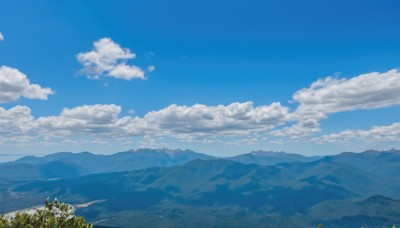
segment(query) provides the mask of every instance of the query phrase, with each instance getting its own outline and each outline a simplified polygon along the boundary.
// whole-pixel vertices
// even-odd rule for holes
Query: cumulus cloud
[[[269,105],[254,107],[252,102],[245,102],[243,103],[233,103],[226,106],[222,105],[214,106],[209,106],[198,104],[191,106],[185,106],[171,105],[161,110],[149,112],[142,118],[134,120],[131,125],[126,126],[126,132],[136,133],[140,130],[150,134],[172,136],[184,140],[189,139],[225,136],[240,135],[269,130],[270,129],[285,122],[289,116],[289,111],[287,107],[283,107],[280,103],[274,103]]]
[[[53,133],[65,135],[82,134],[94,135],[99,134],[109,134],[117,131],[119,126],[118,124],[129,119],[123,118],[118,118],[121,111],[121,107],[113,104],[107,105],[88,105],[80,106],[70,109],[65,107],[59,116],[41,117],[35,120],[35,131],[47,134],[51,136]]]
[[[76,107],[71,109],[67,108],[64,108],[61,114],[62,117],[66,118],[83,120],[87,121],[91,123],[107,123],[112,122],[112,121],[117,119],[121,111],[121,107],[113,104],[109,105],[101,105],[97,104],[95,105],[87,105]]]
[[[391,70],[384,73],[374,72],[357,76],[349,79],[345,78],[340,79],[331,77],[324,78],[312,83],[310,87],[299,90],[293,96],[293,101],[299,105],[292,115],[299,121],[292,126],[271,133],[275,135],[290,135],[295,138],[307,135],[320,131],[319,124],[320,120],[326,118],[328,114],[340,112],[364,109],[372,109],[388,107],[400,104],[400,72],[397,70]]]
[[[102,76],[112,77],[119,79],[129,80],[137,78],[141,79],[145,79],[144,72],[139,67],[127,64],[127,60],[136,58],[136,54],[131,52],[128,48],[123,48],[118,44],[114,42],[109,38],[103,38],[93,43],[94,47],[93,51],[79,53],[77,56],[77,60],[85,67],[79,72],[91,79],[98,79]]]
[[[396,142],[400,141],[400,123],[394,123],[387,126],[375,126],[368,130],[345,130],[341,132],[327,135],[323,135],[319,137],[313,138],[312,141],[318,143],[346,143],[352,140],[358,140],[370,142],[380,142],[391,141]]]
[[[0,127],[0,132],[12,132],[15,136],[19,134],[34,135],[47,138],[73,136],[82,136],[98,138],[102,137],[106,138],[110,137],[119,138],[138,136],[151,137],[162,137],[167,136],[187,141],[198,140],[206,140],[227,136],[237,136],[265,131],[285,122],[289,111],[278,103],[274,103],[270,105],[254,107],[250,101],[243,103],[233,103],[229,105],[208,106],[198,104],[191,106],[184,106],[172,105],[160,110],[151,112],[142,117],[120,117],[121,107],[113,104],[105,105],[87,105],[70,108],[64,108],[59,116],[52,116],[40,117],[36,119],[32,116],[28,107],[20,106],[7,110],[0,108],[0,117],[3,117]]]
[[[292,125],[292,126],[277,130],[271,131],[270,134],[274,136],[284,137],[288,136],[293,139],[299,139],[311,134],[316,133],[321,131],[320,129],[320,125],[319,120],[313,119],[299,119],[297,123]]]
[[[6,138],[13,135],[22,135],[28,133],[33,123],[34,119],[31,114],[30,108],[23,106],[16,106],[7,110],[1,107],[0,108],[0,135]]]
[[[31,84],[26,75],[16,69],[5,66],[0,66],[0,103],[4,103],[12,101],[17,100],[21,97],[24,97],[30,99],[36,99],[47,100],[48,96],[55,93],[49,88],[43,88],[37,84]]]
[[[4,39],[4,37],[2,33],[0,31],[0,41],[3,41]]]
[[[345,111],[361,109],[370,109],[386,107],[400,104],[400,72],[396,70],[391,70],[384,73],[375,72],[367,74],[363,74],[350,79],[338,79],[329,77],[315,82],[308,88],[301,89],[294,94],[293,99],[301,105],[298,108],[298,112],[307,114],[319,111],[326,114]]]
[[[256,106],[251,102],[237,102],[226,105],[209,106],[201,104],[197,104],[190,106],[182,106],[174,104],[159,110],[149,112],[143,116],[133,116],[134,111],[128,111],[129,116],[121,116],[122,108],[114,104],[104,104],[86,105],[70,108],[64,108],[59,115],[34,118],[29,108],[24,106],[17,106],[7,110],[0,107],[0,143],[8,142],[12,137],[14,141],[27,142],[38,137],[48,140],[59,137],[65,140],[75,140],[74,136],[83,138],[86,142],[105,141],[110,139],[123,140],[138,136],[143,137],[144,142],[150,142],[154,139],[165,137],[170,137],[185,141],[210,142],[223,142],[228,137],[240,143],[256,143],[262,140],[281,142],[279,137],[291,137],[297,139],[320,131],[320,121],[332,113],[363,109],[372,109],[392,106],[400,104],[400,73],[396,70],[392,70],[385,73],[370,73],[347,79],[328,78],[316,81],[308,88],[301,89],[294,94],[293,99],[297,104],[297,108],[293,111],[277,102],[267,105]],[[400,123],[395,123],[389,126],[377,126],[367,130],[346,130],[339,133],[321,136],[310,140],[317,143],[334,142],[345,142],[349,140],[380,141],[400,141]],[[37,91],[26,89],[15,89],[14,85],[22,83],[5,83],[0,81],[1,91]],[[279,126],[294,122],[292,126],[279,129]],[[2,81],[15,80],[14,77],[3,77]],[[3,100],[18,99],[18,96],[13,98],[1,96]],[[25,96],[23,92],[19,92],[20,96]],[[31,93],[30,98],[34,97]]]
[[[130,80],[133,78],[137,78],[144,79],[144,73],[139,67],[126,65],[127,64],[118,64],[120,65],[116,65],[113,69],[112,68],[109,72],[108,76],[121,79]]]
[[[105,141],[111,136],[120,137],[124,137],[123,127],[128,125],[132,119],[131,117],[119,117],[121,111],[121,107],[113,104],[107,105],[85,105],[72,108],[64,108],[60,114],[56,116],[46,116],[35,118],[32,116],[30,108],[25,106],[18,106],[8,109],[0,108],[0,143],[8,142],[11,137],[15,141],[28,141],[38,138],[47,141],[57,138],[64,140],[77,140],[72,137],[84,137],[87,142],[100,141]],[[89,138],[90,140],[86,139],[85,137]]]

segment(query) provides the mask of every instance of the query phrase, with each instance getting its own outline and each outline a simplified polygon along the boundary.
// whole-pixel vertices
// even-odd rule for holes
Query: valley
[[[389,226],[400,223],[400,185],[398,181],[400,170],[400,151],[366,151],[362,153],[345,153],[323,157],[307,157],[279,152],[255,152],[232,158],[219,158],[203,155],[189,150],[176,152],[146,149],[109,155],[120,163],[118,156],[130,157],[121,166],[113,165],[112,159],[107,158],[107,172],[89,169],[96,161],[96,155],[85,153],[54,154],[40,158],[23,158],[13,162],[0,164],[0,169],[6,167],[10,173],[18,173],[19,177],[26,178],[30,175],[11,171],[13,166],[18,171],[21,165],[38,165],[39,175],[31,179],[7,179],[0,189],[0,214],[40,204],[47,196],[56,197],[64,202],[82,207],[76,207],[76,213],[83,216],[95,224],[115,227],[129,227],[133,220],[138,227],[186,227],[233,226],[278,227],[313,226],[323,224],[327,227],[350,227],[364,224],[380,226]],[[148,167],[135,168],[134,164],[139,161],[147,161]],[[93,163],[75,158],[90,156]],[[67,172],[66,166],[74,168],[74,172]],[[52,168],[41,169],[44,165]],[[164,158],[168,155],[170,160]]]

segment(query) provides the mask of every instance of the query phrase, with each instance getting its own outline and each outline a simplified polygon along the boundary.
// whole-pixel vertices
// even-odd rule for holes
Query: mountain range
[[[121,152],[109,155],[93,154],[89,152],[74,153],[68,152],[61,152],[48,155],[42,157],[28,156],[24,157],[12,162],[0,163],[0,178],[9,179],[39,179],[68,178],[98,173],[105,173],[127,171],[138,170],[153,167],[167,167],[179,165],[198,159],[205,160],[217,159],[219,158],[187,150],[173,150],[172,149],[140,149]],[[297,154],[291,154],[282,152],[262,151],[257,151],[233,157],[223,158],[225,159],[247,164],[272,165],[280,163],[313,161],[320,157],[308,157]]]
[[[77,212],[99,225],[107,226],[130,227],[133,220],[138,227],[305,227],[322,224],[326,227],[359,227],[365,224],[372,226],[391,226],[400,222],[400,185],[398,181],[400,166],[400,151],[366,151],[362,153],[347,152],[325,157],[305,157],[301,155],[260,151],[224,159],[199,154],[189,150],[181,151],[143,149],[136,151],[130,151],[107,156],[84,153],[77,154],[59,153],[40,158],[26,157],[13,162],[2,164],[0,167],[20,167],[20,165],[29,165],[38,167],[65,164],[71,167],[80,167],[74,176],[62,177],[58,174],[57,180],[41,177],[28,180],[5,180],[0,190],[0,213],[35,205],[48,196],[57,197],[63,201],[77,205],[89,202],[99,202],[83,208],[77,208]],[[107,160],[110,166],[106,168],[97,167],[96,161]],[[121,159],[123,165],[119,166],[110,158]],[[140,164],[134,158],[142,160],[140,168],[128,164]],[[77,156],[89,158],[77,161]],[[25,203],[15,205],[17,199]],[[55,179],[58,173],[53,171]]]
[[[137,170],[152,167],[164,167],[180,165],[195,159],[214,159],[214,157],[188,150],[152,149],[139,149],[137,150],[131,150],[108,155],[93,154],[89,152],[76,153],[66,152],[60,152],[41,157],[30,156],[24,157],[12,162],[0,163],[0,178],[27,179],[42,179],[75,177],[89,174],[100,173],[105,173]]]

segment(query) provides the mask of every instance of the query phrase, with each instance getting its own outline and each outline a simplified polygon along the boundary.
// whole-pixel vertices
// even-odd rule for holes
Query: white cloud
[[[85,134],[89,135],[110,134],[116,130],[117,130],[119,123],[128,120],[125,118],[120,118],[118,117],[121,111],[121,107],[113,104],[107,105],[88,105],[80,106],[70,109],[65,107],[59,116],[39,117],[35,122],[36,131],[47,134],[51,136],[55,133],[55,135],[63,134],[61,135]]]
[[[123,63],[123,64],[116,65],[113,69],[110,70],[107,76],[121,79],[130,80],[134,78],[138,78],[143,79],[145,78],[144,73],[139,67],[134,66],[130,66]]]
[[[293,139],[298,139],[311,134],[315,133],[320,132],[320,127],[319,120],[311,119],[303,119],[305,120],[300,119],[296,124],[294,124],[290,127],[286,127],[282,129],[271,131],[270,134],[274,136],[284,137],[288,136]]]
[[[0,66],[0,103],[3,103],[12,101],[17,100],[21,97],[24,97],[30,99],[36,99],[47,100],[48,96],[55,93],[49,88],[43,88],[37,84],[31,84],[26,75],[16,69],[5,66]]]
[[[320,131],[319,124],[320,120],[326,118],[328,114],[340,112],[364,109],[372,109],[388,107],[400,104],[400,72],[396,70],[391,70],[384,73],[373,72],[368,74],[363,74],[349,79],[345,78],[340,79],[329,77],[316,81],[308,88],[304,88],[296,92],[293,96],[293,100],[299,104],[292,116],[299,121],[292,126],[271,133],[275,135],[290,135],[295,138],[305,136]]]
[[[0,41],[3,41],[4,39],[4,37],[2,33],[0,31]]]
[[[323,135],[319,137],[311,139],[313,142],[320,143],[346,143],[352,140],[359,140],[367,142],[386,142],[391,141],[396,142],[400,141],[400,123],[394,123],[388,126],[375,126],[368,130],[345,130],[341,132],[327,135]]]
[[[86,137],[91,138],[96,141],[104,141],[110,136],[123,136],[120,132],[123,126],[125,126],[133,119],[129,117],[118,117],[121,111],[121,107],[113,104],[109,105],[86,105],[73,108],[64,108],[59,116],[44,116],[35,119],[31,114],[30,108],[23,106],[17,106],[7,110],[0,107],[0,143],[7,142],[11,137],[15,141],[23,139],[24,141],[40,138],[46,142],[55,138],[60,138],[64,141],[74,137]]]
[[[103,140],[110,137],[114,139],[138,136],[151,137],[172,137],[181,140],[190,141],[197,140],[214,141],[220,137],[240,136],[244,134],[251,134],[257,132],[263,132],[285,122],[288,114],[288,109],[277,103],[265,106],[254,107],[250,101],[243,103],[233,103],[227,106],[220,105],[216,106],[195,105],[191,106],[182,106],[172,105],[158,111],[149,112],[143,117],[120,117],[121,107],[113,104],[107,105],[86,105],[73,108],[64,108],[60,115],[35,118],[30,114],[30,108],[23,106],[18,106],[8,110],[0,109],[0,117],[2,117],[0,128],[0,132],[11,132],[16,136],[30,136],[41,137],[47,140],[54,138],[82,137]]]
[[[345,111],[363,109],[370,109],[386,107],[400,104],[400,73],[396,70],[391,70],[384,73],[375,72],[367,74],[363,74],[350,79],[338,79],[329,77],[315,82],[308,88],[301,89],[294,94],[293,99],[300,104],[297,111],[304,114],[312,112],[319,111],[326,114]]]
[[[14,135],[22,135],[28,133],[33,123],[34,118],[31,115],[31,111],[28,107],[24,106],[16,106],[7,110],[1,107],[0,108],[0,136],[7,138]]]
[[[94,42],[94,49],[91,51],[77,54],[77,60],[85,67],[79,72],[91,79],[98,79],[102,76],[106,76],[115,78],[119,79],[130,80],[135,78],[144,79],[144,73],[139,67],[131,65],[127,65],[127,61],[136,57],[136,54],[131,52],[128,48],[123,48],[118,44],[114,42],[109,38],[103,38],[99,40]]]
[[[214,106],[209,106],[198,104],[189,107],[185,106],[171,105],[161,110],[149,112],[142,118],[135,118],[124,130],[129,134],[139,134],[139,132],[144,132],[148,134],[170,136],[184,140],[190,140],[202,138],[207,138],[248,134],[255,132],[265,131],[285,122],[288,118],[289,112],[288,108],[281,106],[279,102],[269,105],[254,107],[252,102],[246,102],[244,103],[233,103],[227,106],[222,105]]]
[[[61,114],[61,116],[65,118],[85,120],[91,123],[107,123],[112,122],[112,121],[117,119],[121,111],[121,107],[113,104],[109,105],[102,105],[96,104],[98,105],[86,105],[73,108],[72,109],[64,108]]]
[[[297,139],[320,131],[320,120],[332,113],[361,109],[381,108],[400,104],[400,73],[395,70],[384,73],[373,73],[362,75],[349,79],[335,79],[329,78],[315,82],[308,88],[297,91],[293,97],[299,106],[292,112],[278,102],[268,105],[254,106],[252,102],[234,103],[227,105],[208,106],[201,104],[196,104],[192,106],[181,106],[174,104],[159,110],[149,112],[143,116],[121,116],[122,107],[114,104],[105,104],[85,105],[72,108],[64,108],[59,115],[34,118],[29,108],[24,106],[17,106],[8,110],[0,107],[0,143],[11,142],[28,142],[39,138],[48,141],[55,138],[62,138],[62,140],[74,140],[78,137],[86,142],[117,140],[126,140],[135,136],[143,137],[144,142],[151,142],[155,139],[170,137],[183,141],[212,142],[232,142],[237,139],[237,143],[256,143],[262,140],[276,141],[277,137],[269,137],[265,139],[266,134],[282,137],[291,137]],[[346,130],[337,134],[325,135],[312,139],[313,142],[321,143],[328,142],[344,142],[350,140],[377,141],[400,141],[400,124],[396,123],[389,126],[377,126],[367,130]],[[7,91],[5,88],[13,92],[18,91],[40,91],[41,87],[37,86],[33,89],[15,89],[14,86],[25,83],[2,83],[2,91]],[[298,121],[291,126],[275,130],[278,126],[295,121]],[[18,99],[18,96],[12,98],[8,95],[7,100]],[[3,77],[8,80],[15,80],[14,77]],[[132,110],[127,113],[133,114]],[[8,70],[12,68],[1,68]],[[23,81],[28,79],[22,77]]]
[[[148,72],[153,72],[155,70],[155,66],[153,65],[151,65],[147,67]]]

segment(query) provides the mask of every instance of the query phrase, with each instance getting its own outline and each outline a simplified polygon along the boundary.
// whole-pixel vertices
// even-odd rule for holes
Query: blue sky
[[[51,1],[47,0],[35,1],[0,1],[0,29],[3,39],[0,43],[0,114],[2,121],[0,128],[0,154],[43,154],[59,151],[91,151],[97,153],[108,153],[141,147],[189,148],[209,154],[224,156],[259,150],[275,150],[306,154],[326,154],[344,151],[360,151],[371,148],[382,149],[399,148],[400,73],[396,71],[400,65],[400,32],[398,28],[400,3],[396,1],[296,1],[214,0],[192,1],[177,0],[117,1]],[[40,90],[33,90],[32,84],[40,85]],[[99,46],[104,52],[95,49],[95,43]]]

